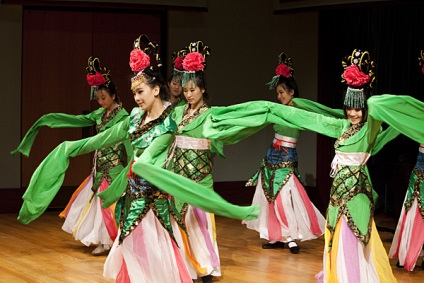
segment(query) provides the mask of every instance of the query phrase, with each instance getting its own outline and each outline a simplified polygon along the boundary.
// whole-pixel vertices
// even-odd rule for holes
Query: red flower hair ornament
[[[137,73],[143,70],[147,67],[150,66],[150,57],[144,52],[139,49],[133,49],[130,54],[130,59],[129,64],[131,68],[131,70],[135,73]]]
[[[182,63],[182,65],[185,71],[192,72],[200,71],[204,69],[205,65],[205,60],[202,54],[198,52],[189,52],[185,57]]]
[[[183,56],[179,56],[175,59],[174,64],[174,69],[181,71],[185,70],[184,69],[183,67],[183,63],[184,57]]]
[[[370,82],[370,76],[360,71],[358,67],[353,64],[345,68],[343,75],[344,79],[345,79],[348,86],[359,88],[365,85]]]
[[[290,68],[285,64],[284,63],[280,63],[282,64],[278,65],[275,71],[276,75],[278,76],[282,76],[287,78],[292,76]]]
[[[423,63],[421,70],[424,75],[424,65]]]
[[[91,87],[97,87],[106,83],[106,80],[103,75],[102,76],[99,72],[95,72],[95,74],[88,74],[86,75],[86,79],[88,83]]]

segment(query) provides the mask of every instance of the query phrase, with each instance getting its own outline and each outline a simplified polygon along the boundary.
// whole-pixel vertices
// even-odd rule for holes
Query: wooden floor
[[[106,256],[95,257],[91,255],[92,247],[86,247],[61,230],[62,220],[58,218],[56,212],[48,212],[32,223],[28,225],[17,223],[15,214],[0,214],[0,239],[2,244],[0,248],[0,283],[40,282],[47,283],[65,282],[76,283],[109,282],[102,277],[102,268]],[[302,243],[300,253],[296,255],[291,254],[288,249],[268,250],[263,250],[260,245],[265,241],[260,239],[255,231],[249,230],[238,221],[225,218],[216,217],[219,248],[223,276],[213,280],[220,283],[247,282],[275,283],[280,282],[315,282],[314,276],[322,267],[323,238]],[[409,272],[395,267],[396,260],[391,261],[392,267],[399,282],[424,282],[424,271],[421,267],[421,259],[413,272]],[[389,232],[381,232],[380,234],[386,248],[389,248],[393,235]]]

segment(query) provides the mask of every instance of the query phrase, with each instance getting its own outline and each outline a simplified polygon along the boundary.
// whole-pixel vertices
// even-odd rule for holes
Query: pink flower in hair
[[[183,56],[179,56],[175,59],[174,64],[174,68],[180,71],[181,71],[185,70],[183,68],[183,62],[184,58]]]
[[[347,67],[344,72],[343,75],[346,81],[347,85],[355,87],[361,87],[368,83],[370,80],[370,76],[365,74],[366,73],[361,72],[357,66],[353,64]]]
[[[92,74],[87,74],[86,77],[88,84],[93,87],[97,87],[105,83],[106,83],[106,79],[98,72],[97,71],[94,75]]]
[[[421,70],[424,75],[424,65],[423,63]]]
[[[282,76],[287,78],[292,76],[291,75],[290,69],[286,64],[282,63],[283,64],[278,65],[275,71],[277,76]]]
[[[136,73],[144,69],[150,65],[150,57],[144,52],[138,49],[133,49],[130,54],[130,59],[129,64],[131,68],[132,71]]]
[[[189,71],[199,71],[204,69],[204,64],[205,60],[202,54],[201,54],[197,52],[191,52],[187,54],[182,63],[184,70]]]

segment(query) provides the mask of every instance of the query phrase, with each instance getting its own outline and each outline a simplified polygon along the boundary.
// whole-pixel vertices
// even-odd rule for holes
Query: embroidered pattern
[[[338,171],[333,181],[330,192],[330,206],[339,207],[339,208],[335,223],[337,223],[340,217],[344,216],[348,225],[356,237],[366,245],[368,244],[370,236],[374,211],[375,208],[374,203],[371,183],[369,181],[365,170],[365,166],[345,166],[339,165]],[[370,217],[368,221],[368,229],[366,234],[361,233],[350,213],[347,206],[348,202],[359,194],[365,194],[370,202]],[[330,222],[327,222],[327,227],[330,231],[332,236],[336,228],[331,226]]]
[[[357,123],[359,124],[352,125],[337,139],[334,145],[334,148],[337,149],[340,142],[346,141],[348,139],[354,135],[359,132],[366,123]]]

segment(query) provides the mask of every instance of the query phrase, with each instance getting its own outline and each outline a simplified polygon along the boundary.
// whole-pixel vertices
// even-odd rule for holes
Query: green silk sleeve
[[[390,126],[388,128],[381,133],[377,135],[375,144],[373,149],[372,154],[373,155],[377,154],[384,146],[386,144],[395,138],[400,134],[394,127]]]
[[[338,118],[342,119],[345,118],[343,109],[334,109],[308,99],[298,98],[293,98],[293,103],[296,108],[302,109],[307,111],[325,115],[326,116]]]
[[[57,193],[61,186],[65,177],[65,173],[69,165],[69,158],[84,154],[95,150],[115,144],[122,141],[127,138],[128,126],[129,118],[109,129],[92,137],[76,141],[67,141],[60,144],[43,160],[32,175],[29,186],[23,196],[23,204],[18,216],[18,221],[27,224],[41,215],[51,202]]]
[[[247,206],[240,206],[234,205],[226,201],[214,191],[199,184],[187,178],[169,171],[147,163],[139,159],[133,164],[133,172],[140,176],[157,187],[182,201],[190,204],[206,211],[227,217],[243,220],[243,219],[250,220],[257,218],[259,213],[260,208],[259,205]]]
[[[307,111],[284,105],[265,101],[253,101],[225,107],[217,107],[213,109],[213,125],[220,130],[225,130],[231,126],[252,127],[262,126],[268,124],[277,124],[301,130],[308,130],[335,138],[338,138],[349,125],[348,119],[341,119]]]
[[[388,124],[400,133],[423,145],[424,143],[424,103],[412,97],[404,95],[396,95],[385,94],[381,95],[376,95],[369,98],[367,102],[368,106],[369,116],[375,120],[384,122]]]
[[[33,125],[27,132],[20,144],[15,150],[11,151],[11,154],[14,155],[18,152],[21,152],[24,156],[28,157],[35,139],[39,131],[42,126],[47,126],[51,128],[74,128],[85,127],[89,126],[96,125],[97,121],[96,119],[104,112],[104,108],[99,108],[99,109],[90,113],[86,115],[72,115],[60,113],[52,113],[44,115],[36,121]]]

